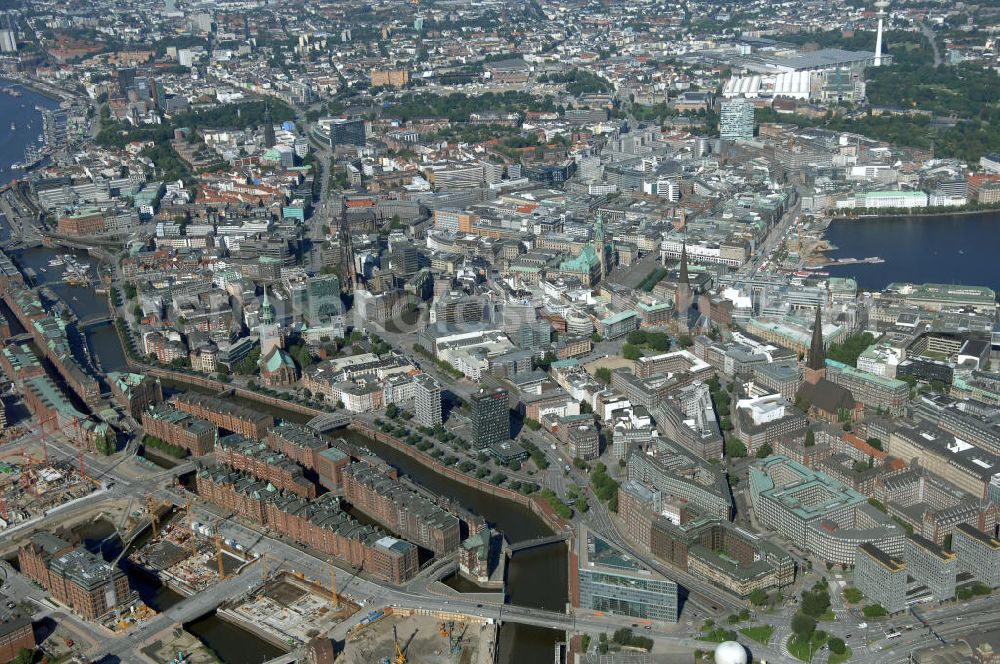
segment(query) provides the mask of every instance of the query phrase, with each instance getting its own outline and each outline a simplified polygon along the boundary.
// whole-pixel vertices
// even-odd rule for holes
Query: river
[[[6,181],[22,175],[23,171],[17,169],[11,170],[11,164],[23,161],[25,149],[32,144],[39,145],[38,137],[42,132],[42,114],[34,107],[57,108],[60,102],[28,88],[0,80],[0,88],[13,88],[21,92],[22,97],[14,97],[4,92],[0,92],[0,181]],[[13,123],[15,129],[10,128]]]
[[[941,283],[986,286],[1000,291],[1000,271],[996,267],[996,249],[1000,244],[1000,210],[975,214],[916,217],[884,217],[853,220],[839,219],[832,222],[825,235],[827,240],[837,246],[837,250],[828,254],[829,258],[878,256],[886,260],[879,264],[858,264],[825,268],[832,276],[855,277],[860,288],[867,290],[880,290],[891,282]]]

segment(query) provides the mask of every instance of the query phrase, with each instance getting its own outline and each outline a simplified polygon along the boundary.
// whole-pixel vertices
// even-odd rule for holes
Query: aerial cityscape
[[[762,663],[997,664],[1000,654],[1000,4],[933,0],[808,0],[804,3],[618,0],[135,0],[3,0],[0,4],[0,663],[245,664],[735,664]]]

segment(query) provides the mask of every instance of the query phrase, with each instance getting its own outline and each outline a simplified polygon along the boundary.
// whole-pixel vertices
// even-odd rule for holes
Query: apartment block
[[[274,426],[274,421],[271,415],[235,404],[218,398],[187,392],[174,397],[172,402],[177,409],[208,421],[225,430],[258,440],[262,440],[270,428]]]
[[[239,434],[231,434],[219,438],[214,450],[216,462],[230,467],[237,471],[251,475],[270,484],[276,488],[306,498],[315,498],[317,494],[316,485],[304,476],[302,467],[279,452],[274,451],[263,442],[249,440]]]
[[[174,408],[170,403],[162,403],[148,408],[141,414],[141,423],[146,434],[187,450],[194,456],[201,456],[209,453],[213,450],[218,433],[218,428],[210,422]]]
[[[68,606],[75,614],[87,620],[98,620],[118,608],[124,608],[134,600],[134,593],[130,590],[127,578],[121,569],[106,562],[100,557],[49,533],[34,533],[28,543],[19,548],[18,556],[20,571],[30,579],[44,587],[58,601]]]
[[[411,543],[388,535],[380,529],[359,523],[341,508],[339,498],[329,493],[311,501],[296,495],[280,491],[255,478],[228,469],[200,470],[196,479],[196,488],[201,497],[241,516],[267,526],[278,533],[385,580],[399,585],[415,577],[419,567],[417,547]]]
[[[355,462],[345,467],[342,474],[344,498],[353,506],[377,521],[383,526],[418,545],[439,554],[447,554],[457,549],[461,541],[459,519],[420,494],[404,485],[397,479],[388,476],[382,469],[365,462]]]

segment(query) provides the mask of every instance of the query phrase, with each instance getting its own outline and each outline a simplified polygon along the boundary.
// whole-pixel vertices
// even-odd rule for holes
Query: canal
[[[398,469],[411,480],[437,494],[445,496],[484,518],[512,543],[551,534],[546,524],[527,508],[508,500],[483,493],[441,475],[396,449],[352,431],[342,431],[338,435],[350,443],[369,450]],[[560,543],[514,553],[507,567],[507,595],[512,604],[563,612],[568,599],[567,552],[565,545]],[[554,644],[563,637],[558,631],[508,623],[500,627],[499,664],[546,662],[551,660]],[[269,413],[276,417],[302,423],[310,418],[300,414],[260,404],[255,401],[233,397],[235,401]],[[481,591],[471,584],[451,581],[449,585],[462,592]],[[189,388],[171,381],[163,381],[165,393]]]
[[[528,509],[511,501],[485,494],[440,475],[408,456],[390,447],[352,432],[344,432],[343,437],[353,444],[366,447],[393,465],[415,482],[460,504],[471,511],[484,517],[512,543],[551,533],[545,523]],[[516,553],[508,564],[507,594],[511,603],[563,612],[567,601],[567,554],[565,544],[555,544],[548,546]],[[40,247],[19,252],[13,256],[22,267],[29,267],[35,270],[37,283],[50,286],[80,318],[107,311],[106,297],[88,288],[70,286],[61,282],[61,268],[48,265],[60,253],[71,253],[82,262],[91,264],[92,275],[96,277],[97,261],[84,252],[60,251]],[[503,664],[545,662],[551,661],[554,643],[563,636],[557,631],[505,623],[500,631],[499,663]],[[211,614],[189,624],[188,629],[215,651],[224,663],[252,662],[242,650],[241,644],[260,640]],[[87,330],[86,340],[105,371],[127,370],[125,355],[113,326],[109,324]],[[161,586],[148,588],[150,581],[143,579],[140,572],[130,571],[130,577],[142,587],[136,587],[153,608],[166,607],[178,601],[176,594]],[[280,408],[268,407],[250,400],[236,399],[246,405],[265,410],[279,418],[301,423],[309,418]],[[184,390],[190,387],[164,381],[165,392]],[[227,650],[226,644],[231,642],[239,652]]]

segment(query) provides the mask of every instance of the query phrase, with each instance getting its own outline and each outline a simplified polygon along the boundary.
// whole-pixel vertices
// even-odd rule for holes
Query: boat
[[[16,124],[12,122],[10,125],[11,132],[16,130]]]

